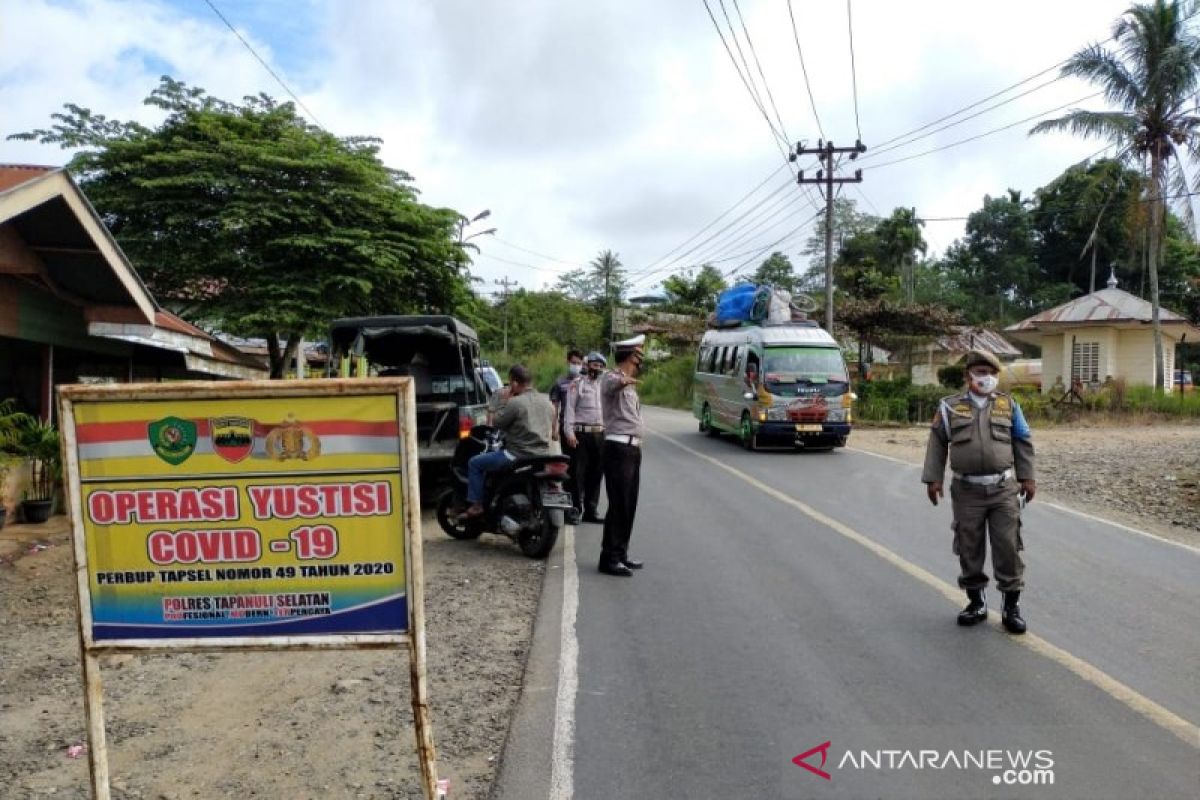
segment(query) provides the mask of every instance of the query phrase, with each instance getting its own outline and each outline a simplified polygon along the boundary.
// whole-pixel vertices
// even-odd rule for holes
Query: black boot
[[[1002,617],[1002,624],[1007,631],[1013,634],[1024,634],[1027,628],[1026,623],[1021,615],[1018,603],[1020,598],[1020,591],[1004,592],[1004,601]]]
[[[962,626],[970,626],[986,620],[987,616],[987,608],[983,589],[967,589],[969,604],[958,614],[957,623]]]

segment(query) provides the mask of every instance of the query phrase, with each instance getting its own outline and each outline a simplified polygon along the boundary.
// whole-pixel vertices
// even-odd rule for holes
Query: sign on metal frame
[[[437,791],[435,754],[428,712],[414,391],[410,378],[380,379],[214,382],[59,387],[64,467],[73,534],[93,794],[102,800],[110,797],[99,655],[106,653],[241,650],[408,649],[416,740],[427,799]]]

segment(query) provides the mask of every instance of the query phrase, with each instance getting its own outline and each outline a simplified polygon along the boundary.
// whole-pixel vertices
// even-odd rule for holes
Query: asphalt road
[[[1200,798],[1200,553],[1035,503],[1024,514],[1028,588],[1022,602],[1031,635],[1010,638],[994,619],[973,629],[958,628],[957,561],[950,552],[949,507],[928,505],[916,468],[848,449],[829,453],[747,453],[732,441],[703,438],[687,414],[648,409],[642,495],[631,552],[648,566],[631,580],[597,574],[600,527],[580,525],[565,546],[575,559],[552,573],[569,578],[548,589],[550,608],[542,608],[521,716],[525,722],[510,734],[510,749],[534,750],[541,778],[551,739],[574,730],[560,794],[586,800],[673,798],[1116,798]],[[503,773],[498,797],[548,796]],[[560,626],[558,614],[576,590],[577,614]],[[813,770],[794,765],[792,758],[829,742],[804,760]],[[518,754],[502,772],[512,773],[525,760]]]

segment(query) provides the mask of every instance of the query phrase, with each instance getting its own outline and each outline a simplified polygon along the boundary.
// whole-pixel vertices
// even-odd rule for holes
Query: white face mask
[[[582,369],[582,365],[576,364],[570,364],[569,367],[569,373],[573,376],[577,376],[581,373]]]
[[[983,375],[971,375],[971,387],[979,394],[984,395],[988,395],[995,391],[999,382],[997,376],[988,374]]]

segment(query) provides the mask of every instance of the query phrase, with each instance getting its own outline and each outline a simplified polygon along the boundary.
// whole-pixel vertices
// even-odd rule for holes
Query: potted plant
[[[20,450],[30,465],[30,488],[23,493],[22,514],[25,522],[36,524],[45,522],[50,516],[55,488],[61,479],[61,459],[58,430],[50,423],[27,416],[20,429]]]

